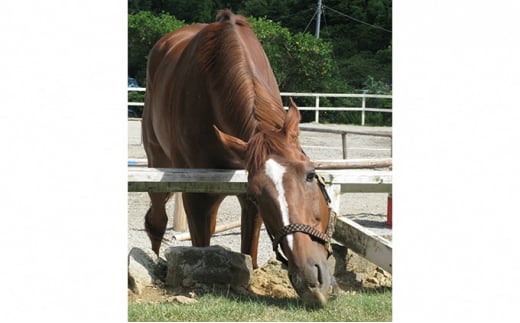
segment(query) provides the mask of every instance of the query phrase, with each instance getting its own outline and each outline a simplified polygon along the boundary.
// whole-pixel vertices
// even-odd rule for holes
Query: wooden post
[[[336,227],[333,236],[333,238],[348,248],[390,273],[392,273],[392,243],[353,221],[345,217],[338,217],[336,221]]]
[[[386,225],[388,228],[392,228],[392,220],[393,222],[392,215],[392,193],[389,193],[387,199],[387,221]]]
[[[182,193],[177,191],[174,195],[174,199],[175,205],[174,204],[173,227],[174,231],[183,232],[187,230],[186,218],[186,214],[183,206]]]
[[[217,233],[229,230],[241,226],[241,221],[238,221],[234,222],[220,225],[216,227],[214,234]],[[185,232],[183,233],[177,234],[173,236],[175,240],[180,241],[187,240],[191,240],[191,236],[189,232]]]

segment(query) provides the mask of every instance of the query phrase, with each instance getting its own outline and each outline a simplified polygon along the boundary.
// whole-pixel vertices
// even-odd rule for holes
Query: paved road
[[[385,226],[386,220],[387,194],[375,193],[350,193],[342,195],[340,205],[340,214],[348,216],[360,224],[387,238],[391,238],[392,232]],[[150,203],[147,193],[128,193],[128,216],[129,234],[128,249],[134,247],[149,248],[149,241],[144,231],[143,220]],[[300,138],[303,148],[311,159],[342,159],[341,136],[336,134],[327,134],[312,132],[301,132]],[[356,135],[347,135],[348,158],[383,158],[391,156],[391,142],[390,138]],[[141,142],[140,127],[140,121],[131,119],[129,123],[128,133],[129,141],[128,147],[129,153],[129,158],[146,158]],[[217,220],[217,225],[240,220],[240,208],[236,197],[230,196],[225,199],[220,208]],[[211,243],[226,246],[236,251],[240,251],[240,229],[236,228],[213,236]],[[169,246],[187,246],[191,245],[190,241],[177,241],[171,238],[174,234],[172,217],[174,205],[173,197],[167,204],[169,219],[165,236],[169,241],[162,244],[161,253]],[[258,257],[260,266],[275,254],[271,250],[271,243],[264,229],[262,227]],[[388,127],[370,127],[335,125],[313,125],[317,127],[337,128],[356,131],[363,130],[369,130],[387,132],[392,130]]]

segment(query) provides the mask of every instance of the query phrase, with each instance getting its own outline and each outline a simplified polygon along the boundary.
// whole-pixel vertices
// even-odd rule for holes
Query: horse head
[[[287,264],[289,276],[293,286],[306,305],[322,307],[326,304],[329,288],[336,285],[330,271],[328,259],[330,255],[330,239],[333,228],[333,219],[328,207],[327,194],[316,175],[314,166],[302,150],[298,139],[300,114],[292,99],[282,127],[271,128],[260,123],[248,142],[224,133],[215,127],[218,136],[223,145],[241,162],[248,171],[248,182],[247,193],[249,198],[256,206],[273,241],[273,246],[278,258]]]

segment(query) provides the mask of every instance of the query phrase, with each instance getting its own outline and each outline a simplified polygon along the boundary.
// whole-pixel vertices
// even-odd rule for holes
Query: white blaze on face
[[[265,168],[266,174],[273,182],[275,186],[276,190],[278,194],[278,200],[282,217],[282,222],[284,226],[289,225],[289,214],[288,205],[287,201],[285,197],[285,191],[283,185],[283,177],[286,170],[285,168],[273,159],[266,160]],[[293,238],[292,234],[286,236],[289,247],[292,251],[293,247]]]

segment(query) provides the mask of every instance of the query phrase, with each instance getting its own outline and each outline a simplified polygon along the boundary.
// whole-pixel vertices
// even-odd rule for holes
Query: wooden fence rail
[[[392,158],[382,158],[380,159],[353,159],[345,160],[347,159],[333,160],[313,160],[312,162],[316,169],[353,169],[376,168],[386,168],[392,166]],[[148,166],[148,162],[147,159],[128,159],[128,167]]]
[[[243,170],[197,169],[185,169],[134,167],[128,167],[128,192],[216,192],[230,194],[246,193],[247,184],[247,172]],[[381,170],[351,169],[349,170],[318,170],[317,173],[321,175],[329,186],[328,191],[333,197],[333,208],[339,215],[339,195],[343,192],[375,192],[392,193],[392,176],[391,171]],[[392,272],[392,247],[390,242],[378,236],[349,219],[344,217],[338,217],[336,224],[336,228],[333,238],[344,245],[390,273]],[[189,234],[180,234],[176,239],[189,239]],[[238,223],[227,224],[226,229],[238,226]]]
[[[362,256],[373,263],[382,268],[387,272],[392,273],[392,242],[379,236],[355,222],[345,217],[338,217],[333,238],[356,253]]]
[[[161,168],[136,167],[129,167],[128,172],[128,192],[201,192],[234,194],[245,193],[247,185],[247,170],[199,169]],[[392,193],[392,178],[391,171],[380,170],[352,169],[350,170],[316,170],[322,176],[327,184],[340,186],[342,192],[369,192]]]
[[[361,135],[368,136],[385,137],[390,138],[390,156],[392,157],[393,153],[392,136],[392,131],[381,131],[365,130],[363,131],[355,130],[335,129],[318,127],[306,125],[300,125],[299,128],[302,131],[324,133],[328,133],[337,134],[341,135],[342,141],[342,158],[347,160],[347,135]],[[129,120],[141,121],[141,118],[130,118]],[[142,141],[139,143],[142,144]]]
[[[325,133],[340,134],[342,138],[342,143],[343,159],[347,159],[347,134],[371,136],[386,137],[392,139],[392,132],[386,131],[388,132],[374,131],[355,131],[339,129],[322,128],[304,125],[300,125],[299,128],[302,131],[314,132]],[[393,155],[392,148],[392,140],[390,140],[390,146],[391,156]]]

